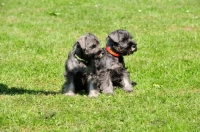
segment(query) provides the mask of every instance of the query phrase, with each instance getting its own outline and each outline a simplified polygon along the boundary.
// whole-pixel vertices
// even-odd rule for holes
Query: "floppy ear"
[[[114,41],[114,42],[118,43],[120,38],[119,39],[119,34],[117,30],[113,32],[108,35],[108,37]]]
[[[85,44],[86,36],[83,36],[79,38],[78,41],[77,41],[82,49],[85,49]]]

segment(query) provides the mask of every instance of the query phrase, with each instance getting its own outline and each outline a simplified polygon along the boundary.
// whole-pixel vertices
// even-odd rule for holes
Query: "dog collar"
[[[119,54],[118,54],[111,50],[112,49],[108,46],[106,46],[106,50],[112,55],[116,57],[119,57],[121,55]]]
[[[89,62],[81,58],[77,55],[75,53],[75,58],[79,61],[86,63]]]

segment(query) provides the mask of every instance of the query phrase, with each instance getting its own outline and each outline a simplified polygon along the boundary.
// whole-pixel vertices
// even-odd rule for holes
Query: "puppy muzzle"
[[[103,50],[101,50],[95,55],[94,59],[101,59],[104,55],[104,54]]]
[[[105,52],[101,51],[98,57],[101,59],[104,55],[104,53]]]
[[[131,47],[131,52],[133,52],[137,51],[137,48],[135,47]]]
[[[132,45],[130,51],[132,52],[136,52],[137,50],[137,44],[135,42],[131,42]]]

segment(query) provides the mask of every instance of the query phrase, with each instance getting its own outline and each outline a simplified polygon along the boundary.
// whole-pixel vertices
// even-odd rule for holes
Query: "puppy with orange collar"
[[[122,89],[126,92],[132,92],[133,90],[133,86],[135,86],[137,82],[131,82],[130,80],[129,73],[125,67],[124,59],[123,56],[130,55],[137,51],[137,46],[136,42],[132,39],[132,37],[128,31],[120,29],[121,30],[116,30],[110,33],[106,39],[107,40],[106,47],[107,48],[103,48],[104,54],[103,58],[96,60],[96,64],[98,77],[98,85],[102,93],[109,94],[114,94],[114,86],[122,87]]]

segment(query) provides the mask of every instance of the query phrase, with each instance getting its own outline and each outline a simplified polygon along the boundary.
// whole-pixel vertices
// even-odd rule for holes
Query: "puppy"
[[[123,56],[129,55],[132,54],[137,51],[137,46],[136,42],[132,40],[132,37],[128,31],[119,29],[115,31],[111,32],[106,39],[107,40],[106,47],[107,48],[103,48],[104,54],[103,58],[99,59],[101,60],[96,60],[96,65],[98,73],[98,85],[102,93],[109,94],[113,94],[114,90],[113,86],[117,86],[122,87],[123,90],[127,92],[132,92],[133,90],[132,86],[136,85],[136,82],[131,82],[130,79],[128,71],[126,70],[124,61]]]
[[[96,36],[90,33],[85,34],[85,35],[80,37],[74,45],[73,49],[68,55],[68,59],[66,60],[65,67],[65,73],[64,75],[66,80],[63,86],[64,91],[63,89],[64,94],[68,96],[72,96],[76,94],[75,93],[80,91],[85,90],[89,93],[89,97],[97,97],[99,93],[99,91],[97,87],[97,79],[96,74],[95,59],[99,59],[103,56],[103,52],[101,48],[100,47],[100,43]]]

